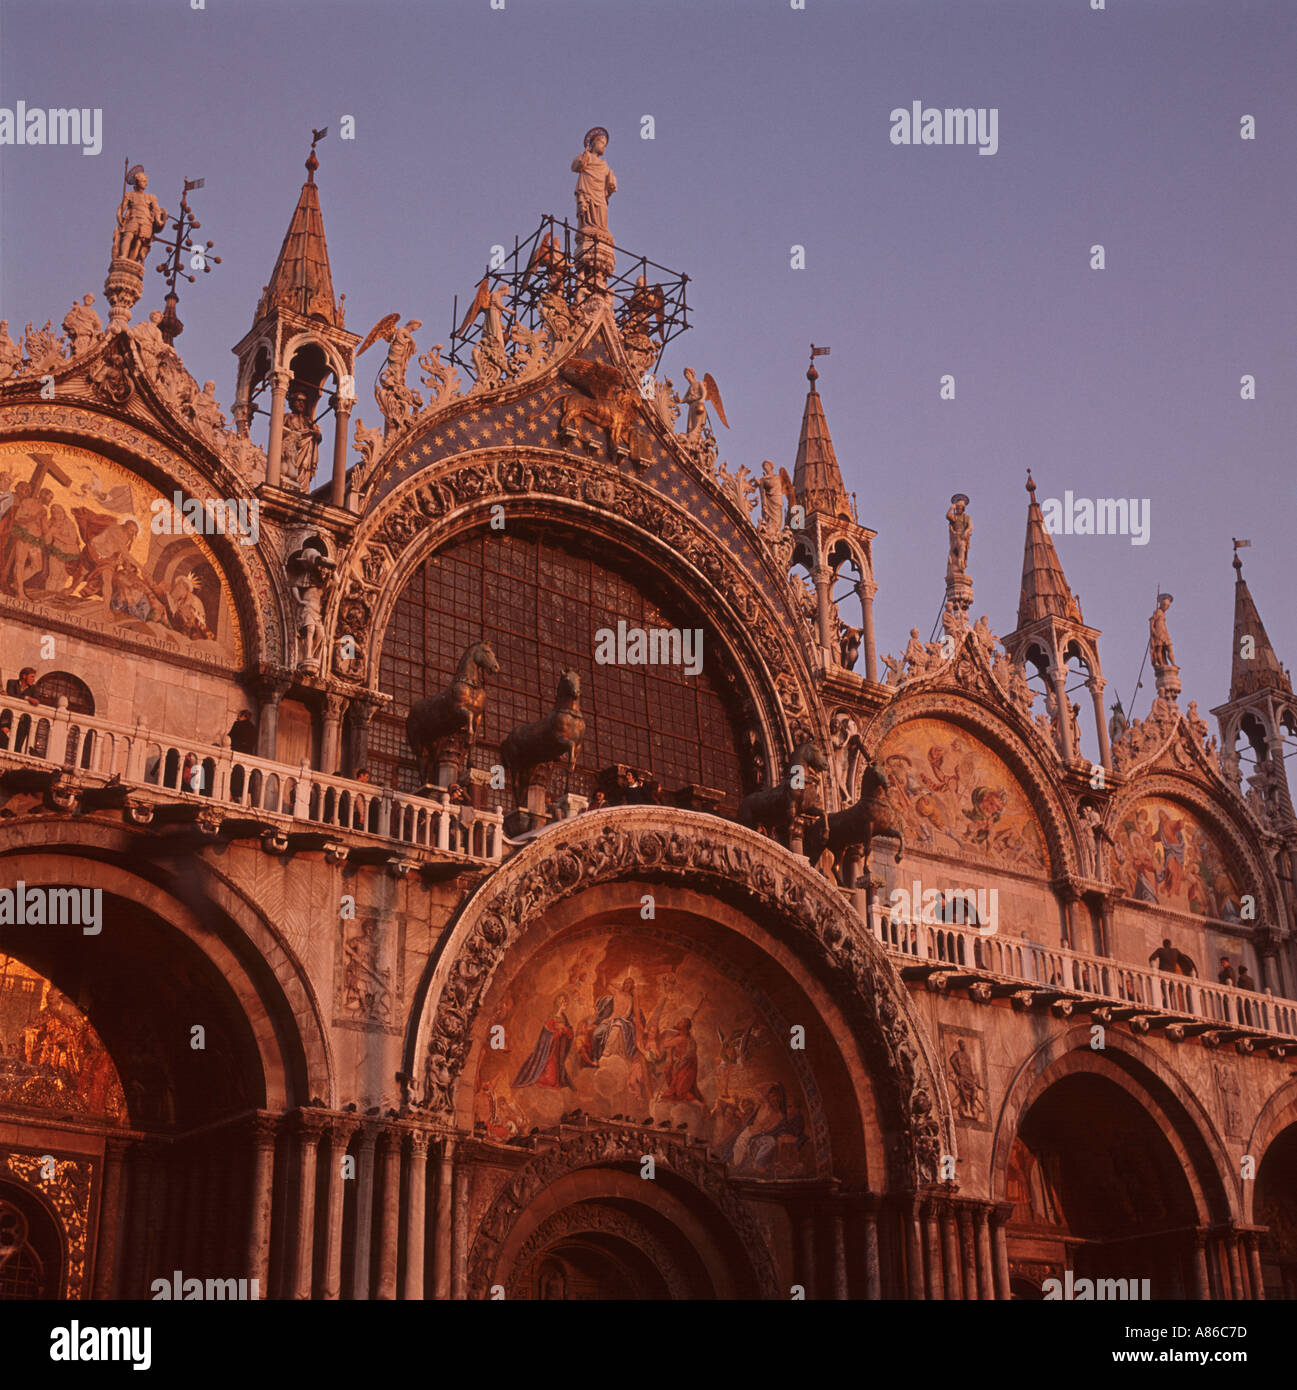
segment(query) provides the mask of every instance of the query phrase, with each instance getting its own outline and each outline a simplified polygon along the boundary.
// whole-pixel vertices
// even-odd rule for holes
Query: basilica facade
[[[169,222],[135,169],[116,217],[102,321],[88,295],[63,322],[0,343],[0,1297],[1035,1299],[1056,1296],[1246,1299],[1297,1297],[1297,958],[1292,949],[1297,826],[1282,760],[1297,705],[1236,559],[1232,677],[1206,721],[1179,686],[1168,597],[1149,622],[1157,698],[1143,721],[1105,708],[1099,637],[1072,593],[1028,474],[1020,610],[1003,638],[975,613],[970,500],[949,501],[949,554],[931,560],[940,626],[894,658],[876,650],[873,531],[842,483],[813,352],[796,456],[736,470],[718,458],[725,406],[711,373],[680,368],[686,278],[622,248],[609,230],[607,132],[593,130],[576,159],[576,222],[550,218],[467,293],[450,347],[420,343],[420,321],[389,314],[363,336],[348,329],[327,250],[315,147],[277,259],[243,340],[228,414],[182,363],[175,312],[140,309],[144,268]]]

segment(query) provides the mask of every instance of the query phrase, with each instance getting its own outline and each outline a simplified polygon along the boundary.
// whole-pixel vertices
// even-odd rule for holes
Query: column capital
[[[1097,697],[1102,695],[1106,687],[1106,679],[1101,676],[1093,675],[1085,682],[1086,687]]]
[[[422,1128],[416,1128],[408,1131],[412,1155],[426,1154],[434,1137],[433,1131]]]
[[[291,1114],[288,1118],[287,1126],[290,1132],[300,1137],[318,1139],[331,1128],[332,1117],[325,1112],[308,1109],[299,1109]]]
[[[254,1146],[259,1149],[269,1149],[274,1147],[280,1129],[280,1117],[266,1112],[257,1112],[251,1118],[249,1126]]]

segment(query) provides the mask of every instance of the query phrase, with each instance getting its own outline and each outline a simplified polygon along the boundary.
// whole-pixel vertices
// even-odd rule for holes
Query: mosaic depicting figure
[[[1207,830],[1185,809],[1167,800],[1148,798],[1131,808],[1116,828],[1112,850],[1113,877],[1133,899],[1142,902],[1227,921],[1240,921],[1242,890],[1226,866],[1222,854]]]
[[[126,1104],[118,1073],[107,1050],[89,1021],[50,981],[15,958],[0,954],[0,1106],[20,1106],[105,1117],[114,1123],[126,1123]]]
[[[475,1085],[476,1117],[496,1138],[555,1123],[567,1111],[578,1108],[595,1117],[682,1128],[707,1142],[717,1157],[749,1175],[806,1177],[815,1171],[808,1105],[787,1051],[774,1045],[777,1025],[766,1019],[761,1001],[682,944],[657,934],[601,929],[555,943],[530,961],[497,1001],[490,1024],[503,1026],[504,1049],[485,1048]]]
[[[151,488],[112,461],[80,449],[23,442],[0,447],[0,594],[48,609],[62,617],[117,632],[153,638],[185,650],[198,646],[222,656],[234,657],[241,647],[237,617],[214,558],[200,537],[185,533],[186,520]]]
[[[1007,767],[997,756],[962,730],[934,720],[909,721],[891,732],[882,742],[878,760],[888,774],[892,803],[903,820],[906,844],[918,850],[982,855],[1005,867],[1038,870],[1048,866],[1043,837],[1028,800]]]

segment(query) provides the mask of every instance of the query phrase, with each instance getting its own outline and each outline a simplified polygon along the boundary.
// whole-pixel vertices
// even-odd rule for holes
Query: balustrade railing
[[[298,767],[235,752],[231,748],[161,735],[139,723],[133,727],[93,716],[71,713],[63,699],[56,710],[0,695],[0,756],[8,753],[146,789],[151,787],[207,799],[228,809],[286,817],[335,830],[374,835],[413,847],[498,862],[503,854],[502,813],[457,804],[446,794],[433,799],[321,774],[304,762]]]
[[[885,909],[873,913],[872,932],[889,953],[958,969],[977,970],[1030,985],[1101,997],[1117,1005],[1127,1005],[1214,1022],[1223,1028],[1248,1027],[1297,1039],[1297,1002],[1111,959],[997,934],[983,935],[976,927],[894,920]]]

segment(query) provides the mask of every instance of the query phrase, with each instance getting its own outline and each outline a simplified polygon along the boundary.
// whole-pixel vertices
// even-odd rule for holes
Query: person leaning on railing
[[[25,700],[29,705],[38,706],[43,702],[30,692],[36,681],[36,669],[32,667],[24,667],[17,678],[9,680],[5,686],[6,694],[12,698]],[[8,748],[13,721],[11,712],[5,711],[0,718],[0,748]],[[25,725],[20,725],[13,752],[24,752],[32,723],[28,721]]]

